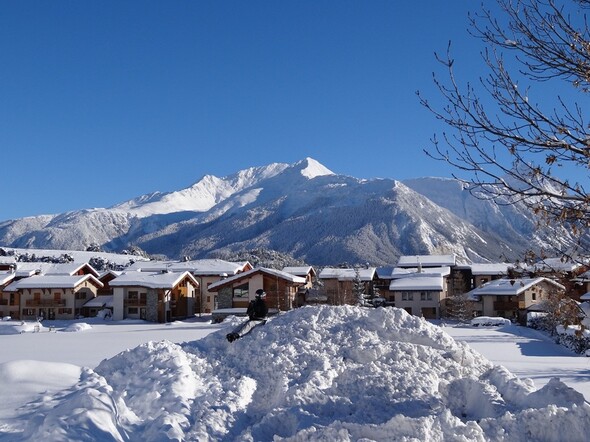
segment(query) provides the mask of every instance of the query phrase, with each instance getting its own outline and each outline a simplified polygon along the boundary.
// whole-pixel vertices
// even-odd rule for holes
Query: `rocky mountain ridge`
[[[325,265],[343,262],[379,265],[392,264],[402,254],[454,253],[465,260],[477,262],[519,258],[527,249],[537,246],[564,246],[571,240],[564,231],[539,233],[525,207],[501,206],[474,198],[455,180],[431,178],[409,180],[404,183],[391,179],[362,179],[336,174],[315,160],[307,158],[294,164],[275,163],[243,170],[224,178],[207,175],[188,188],[173,192],[148,194],[107,208],[81,210],[62,214],[38,216],[0,222],[0,245],[9,247],[84,250],[91,244],[98,244],[106,251],[117,251],[135,245],[150,253],[176,258],[187,256],[201,258],[221,253],[259,248],[277,250],[311,264]]]

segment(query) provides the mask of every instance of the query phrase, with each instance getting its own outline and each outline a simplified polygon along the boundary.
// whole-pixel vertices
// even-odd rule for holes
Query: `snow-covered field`
[[[83,321],[84,325],[54,322],[55,329],[35,331],[35,324],[8,321],[0,322],[0,440],[255,440],[430,440],[583,441],[590,435],[590,408],[580,393],[551,378],[554,374],[588,396],[590,358],[580,357],[558,347],[534,331],[510,325],[490,328],[437,326],[393,308],[306,307],[279,316],[241,340],[229,345],[224,336],[236,322],[213,325],[195,319],[166,325],[127,321],[110,323],[95,319]],[[519,379],[507,369],[534,380]],[[508,368],[496,366],[478,352]]]
[[[463,341],[494,363],[502,365],[519,377],[532,379],[538,388],[543,387],[554,377],[558,377],[569,386],[584,394],[586,400],[590,402],[590,358],[575,353],[562,346],[555,344],[551,338],[541,332],[525,327],[510,324],[498,327],[446,326],[442,329],[459,341]]]

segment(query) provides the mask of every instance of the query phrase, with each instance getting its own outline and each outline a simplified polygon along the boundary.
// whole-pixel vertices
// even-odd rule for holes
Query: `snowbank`
[[[72,323],[62,330],[64,332],[77,332],[84,331],[92,329],[92,328],[89,324],[82,322],[78,323]]]
[[[495,366],[463,343],[456,342],[440,328],[397,308],[304,307],[276,317],[244,338],[231,344],[224,338],[230,327],[211,334],[200,340],[179,345],[166,341],[148,343],[126,351],[98,365],[95,370],[84,369],[77,384],[65,394],[33,404],[35,414],[20,417],[22,428],[11,428],[11,440],[51,439],[120,440],[236,440],[245,441],[283,439],[294,441],[337,440],[452,440],[569,441],[586,440],[590,429],[590,409],[581,395],[555,379],[540,390],[535,390],[532,381],[519,379],[502,367]]]
[[[508,319],[500,317],[495,317],[482,316],[474,318],[470,322],[472,326],[495,326],[510,325],[511,321]]]

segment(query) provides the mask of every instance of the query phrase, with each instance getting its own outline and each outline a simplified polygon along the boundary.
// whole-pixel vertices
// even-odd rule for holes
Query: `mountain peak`
[[[300,171],[301,175],[307,178],[311,179],[320,176],[330,175],[334,175],[334,173],[313,158],[308,157],[296,163],[295,163],[294,167]]]

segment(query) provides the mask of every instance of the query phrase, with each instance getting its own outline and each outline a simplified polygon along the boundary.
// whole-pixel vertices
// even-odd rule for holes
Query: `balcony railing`
[[[26,300],[25,305],[27,307],[62,307],[66,306],[66,300],[56,300],[52,299],[46,300],[38,300],[32,299],[34,300],[28,299],[30,300]]]
[[[125,299],[124,302],[124,306],[127,307],[143,307],[147,305],[147,301],[144,299]]]

